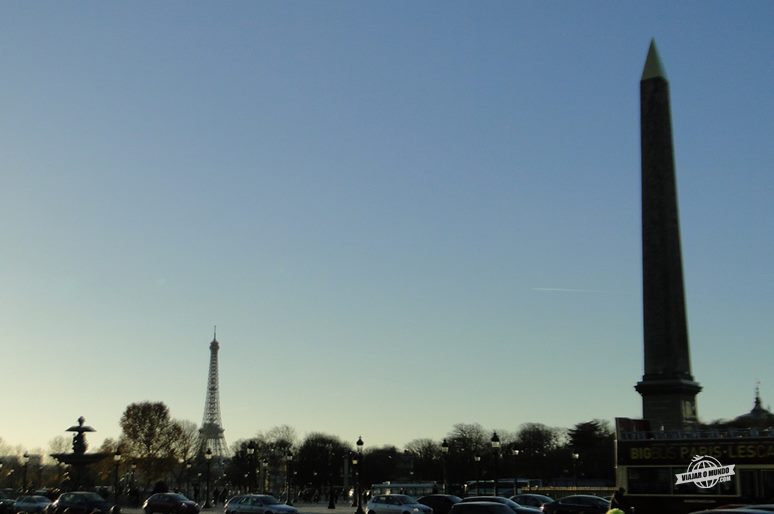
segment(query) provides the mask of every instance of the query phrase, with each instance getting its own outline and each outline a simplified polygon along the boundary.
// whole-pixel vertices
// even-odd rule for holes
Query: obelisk
[[[643,402],[643,418],[649,421],[654,429],[683,429],[697,423],[696,396],[702,387],[693,379],[691,371],[684,291],[677,197],[670,108],[669,85],[654,41],[651,41],[640,84],[641,124],[642,237],[643,275],[644,377],[634,388],[641,394]]]

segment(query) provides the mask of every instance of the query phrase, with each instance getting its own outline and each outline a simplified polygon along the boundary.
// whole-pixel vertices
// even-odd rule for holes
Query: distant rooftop
[[[619,440],[625,441],[648,440],[692,440],[737,439],[759,439],[763,438],[770,439],[774,439],[774,426],[769,426],[764,428],[743,428],[729,427],[707,428],[695,430],[676,430],[662,431],[658,430],[644,431],[623,431],[618,434]]]

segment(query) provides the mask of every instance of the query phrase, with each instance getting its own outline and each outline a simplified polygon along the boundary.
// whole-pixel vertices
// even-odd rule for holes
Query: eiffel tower
[[[213,339],[210,345],[210,361],[207,385],[207,393],[202,424],[199,433],[199,440],[200,452],[204,453],[209,447],[213,456],[221,459],[227,456],[228,452],[221,421],[218,384],[218,358],[219,344],[216,338],[216,330],[215,328]]]

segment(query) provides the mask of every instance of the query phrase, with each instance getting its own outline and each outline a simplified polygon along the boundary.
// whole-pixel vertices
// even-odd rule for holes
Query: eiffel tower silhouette
[[[202,424],[199,433],[199,442],[200,452],[205,452],[209,447],[213,456],[221,458],[228,456],[228,452],[221,421],[219,397],[218,378],[218,359],[219,343],[216,337],[216,327],[215,327],[213,339],[210,345],[210,361],[207,385],[207,393]]]

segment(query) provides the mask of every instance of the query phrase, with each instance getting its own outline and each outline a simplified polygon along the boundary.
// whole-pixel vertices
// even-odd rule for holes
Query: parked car
[[[522,493],[510,497],[511,500],[521,505],[539,508],[543,505],[555,501],[554,498],[545,495],[529,493]]]
[[[198,514],[200,511],[200,507],[197,503],[178,493],[157,493],[150,496],[144,503],[142,507],[146,514],[160,513],[161,514]]]
[[[490,502],[499,503],[505,505],[511,509],[512,513],[521,514],[534,514],[542,512],[538,509],[533,507],[523,506],[508,498],[497,496],[471,496],[463,499],[462,502],[466,503],[471,502]]]
[[[367,514],[412,514],[416,513],[425,514],[433,514],[433,509],[426,505],[417,502],[417,500],[411,496],[399,494],[384,494],[374,496],[367,502],[366,509]]]
[[[64,514],[65,510],[68,509],[68,514],[90,514],[95,513],[109,514],[110,505],[103,497],[96,493],[78,491],[72,492],[62,493],[55,501],[48,505],[45,511],[48,514]]]
[[[696,511],[691,514],[768,514],[772,511],[768,510],[757,509],[755,505],[751,505],[748,507],[724,508]]]
[[[592,495],[570,495],[542,506],[543,514],[605,514],[609,508],[609,502],[603,498]]]
[[[48,505],[52,503],[50,499],[41,495],[33,495],[31,496],[22,496],[15,501],[13,509],[15,513],[38,513],[44,511]]]
[[[512,508],[504,504],[496,502],[461,502],[454,505],[449,514],[513,514]]]
[[[13,507],[14,509],[15,498],[9,494],[4,492],[0,491],[0,514],[14,514]]]
[[[298,510],[293,506],[281,503],[278,499],[270,495],[254,494],[246,494],[233,497],[226,502],[223,513],[229,514],[298,514]]]
[[[433,514],[448,514],[452,507],[452,506],[461,501],[460,497],[454,495],[444,494],[429,494],[421,497],[417,499],[418,502],[433,509]]]

